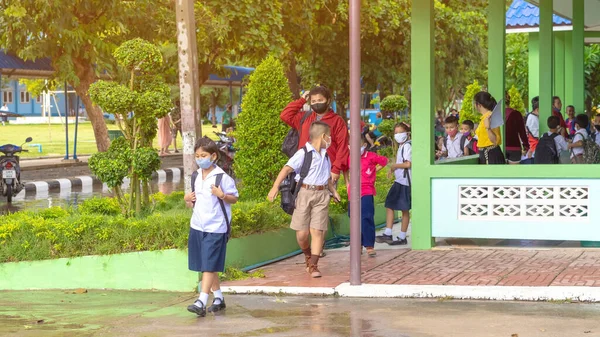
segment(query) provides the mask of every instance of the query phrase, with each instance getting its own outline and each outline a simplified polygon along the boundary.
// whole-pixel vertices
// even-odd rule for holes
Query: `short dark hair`
[[[470,127],[470,129],[474,129],[474,122],[470,120],[464,120],[462,123],[462,125],[466,125]]]
[[[560,97],[558,96],[553,96],[552,101],[553,105],[555,101],[556,103],[556,100],[560,100]]]
[[[309,131],[310,138],[311,140],[324,134],[330,134],[330,127],[327,123],[320,121],[316,121],[311,124]]]
[[[549,116],[547,120],[547,125],[549,129],[556,129],[560,124],[560,119],[556,116]]]
[[[407,132],[411,132],[411,126],[404,122],[399,122],[401,123],[396,124],[394,128],[394,129],[398,128],[402,128],[403,129]]]
[[[452,112],[457,112],[459,111],[455,108],[453,108],[449,111]]]
[[[581,128],[587,128],[589,124],[589,117],[585,114],[580,114],[575,117],[575,123]]]
[[[458,124],[458,118],[457,118],[454,116],[448,116],[445,120],[444,124]]]
[[[330,90],[325,86],[321,85],[319,85],[312,88],[309,93],[309,96],[311,96],[319,94],[325,97],[328,102],[331,102],[332,95]]]
[[[533,98],[531,102],[532,104],[532,110],[540,109],[539,108],[539,96],[537,96]]]
[[[211,139],[205,136],[203,137],[198,139],[196,143],[194,148],[194,152],[195,152],[199,149],[201,149],[206,152],[210,154],[215,154],[219,155],[219,151],[218,147],[215,142]]]
[[[575,107],[573,105],[569,105],[568,104],[567,109],[570,108],[574,109],[572,110],[575,111]]]

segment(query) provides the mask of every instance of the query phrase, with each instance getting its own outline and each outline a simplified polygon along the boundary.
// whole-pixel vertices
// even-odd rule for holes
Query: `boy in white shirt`
[[[584,162],[583,157],[584,153],[583,142],[584,139],[588,139],[589,137],[586,129],[589,123],[589,117],[585,114],[578,114],[575,119],[575,128],[576,132],[572,143],[567,146],[571,151],[571,159],[572,163],[577,164],[581,164]]]
[[[406,245],[407,241],[406,236],[410,220],[411,198],[411,186],[412,174],[411,170],[412,154],[412,147],[410,139],[410,126],[405,123],[400,123],[395,128],[395,133],[394,137],[399,146],[396,163],[390,166],[390,175],[393,173],[396,179],[386,198],[385,205],[387,213],[386,216],[386,228],[384,234],[376,237],[376,242],[380,243],[384,242],[390,245]],[[392,232],[395,211],[402,211],[402,219],[401,232],[396,241],[393,239]]]
[[[291,158],[281,171],[275,181],[271,190],[268,195],[268,199],[273,203],[279,192],[279,187],[285,178],[292,172],[296,172],[296,183],[302,183],[298,193],[290,227],[296,231],[297,242],[305,255],[306,271],[314,278],[322,277],[318,267],[318,261],[321,254],[329,221],[329,206],[331,195],[336,202],[341,199],[331,179],[331,163],[326,151],[332,142],[329,125],[323,122],[317,121],[310,126],[310,141]],[[300,173],[307,153],[312,153],[312,159],[308,173],[302,182],[300,182]]]
[[[594,120],[593,124],[594,128],[592,130],[591,137],[599,146],[600,144],[600,114],[596,114],[594,118]]]
[[[468,148],[466,148],[469,142],[463,133],[459,133],[458,119],[454,116],[450,116],[445,119],[445,125],[444,125],[447,135],[447,136],[444,140],[441,152],[437,153],[439,157],[458,158],[469,154]]]

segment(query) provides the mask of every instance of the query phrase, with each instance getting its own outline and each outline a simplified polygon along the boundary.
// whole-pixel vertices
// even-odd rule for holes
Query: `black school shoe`
[[[215,304],[215,300],[213,300],[213,304],[208,308],[208,312],[211,313],[213,313],[226,309],[226,305],[224,301],[224,299],[219,299],[221,303]]]
[[[205,317],[206,315],[206,308],[203,303],[199,300],[195,300],[194,304],[188,306],[187,309],[189,312],[194,313],[201,317]]]
[[[391,244],[393,241],[394,243],[393,237],[392,235],[388,235],[382,234],[383,235],[376,236],[376,242],[379,243],[386,243]]]
[[[390,242],[387,243],[392,246],[403,245],[407,245],[407,239],[400,239],[398,236],[397,238],[398,240]]]

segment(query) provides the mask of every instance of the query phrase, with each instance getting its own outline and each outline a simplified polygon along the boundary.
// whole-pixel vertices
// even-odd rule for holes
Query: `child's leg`
[[[361,198],[361,210],[362,216],[361,223],[361,239],[363,247],[374,247],[375,239],[374,207],[374,200],[373,196],[365,196]]]
[[[208,301],[208,296],[215,281],[218,282],[218,273],[212,272],[203,272],[202,276],[201,287],[200,299],[203,303],[206,307],[206,305]]]
[[[304,254],[307,261],[310,257],[311,255],[311,246],[309,236],[311,231],[307,230],[303,230],[301,231],[296,231],[296,234],[297,242],[300,248]]]
[[[410,211],[408,210],[406,211],[402,211],[402,219],[401,232],[399,236],[402,240],[406,238],[406,235],[410,221]]]
[[[391,209],[387,208],[386,211],[386,224],[385,235],[392,235],[392,231],[395,215],[395,211]]]

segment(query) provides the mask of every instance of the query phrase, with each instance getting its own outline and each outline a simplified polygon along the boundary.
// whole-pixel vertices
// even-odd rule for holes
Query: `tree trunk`
[[[288,53],[288,60],[289,64],[286,70],[286,77],[288,81],[288,85],[291,92],[294,100],[300,99],[300,87],[298,81],[298,76],[296,68],[297,63],[293,52]]]
[[[110,145],[110,141],[108,135],[108,130],[100,107],[94,105],[89,95],[89,91],[90,85],[96,81],[96,75],[91,65],[83,65],[79,62],[75,62],[76,73],[79,79],[79,85],[75,86],[71,83],[77,94],[81,99],[86,109],[88,117],[92,125],[94,133],[98,151],[103,152],[107,151]]]
[[[212,124],[213,126],[217,125],[216,109],[217,105],[217,98],[214,91],[212,92],[211,93],[211,107],[210,105],[212,120]]]

